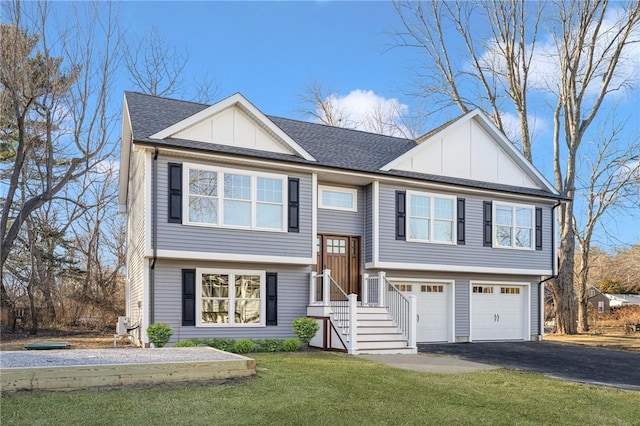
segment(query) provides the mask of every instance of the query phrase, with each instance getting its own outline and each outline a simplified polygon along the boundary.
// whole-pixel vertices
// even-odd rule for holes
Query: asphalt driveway
[[[636,352],[542,341],[540,342],[500,342],[441,344],[418,344],[419,352],[454,356],[469,361],[493,365],[520,370],[535,372],[572,381],[595,384],[640,391],[640,353]]]

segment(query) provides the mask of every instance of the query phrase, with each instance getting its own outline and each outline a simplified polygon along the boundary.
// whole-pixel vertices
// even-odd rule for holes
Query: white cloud
[[[505,131],[505,135],[513,142],[520,146],[521,139],[520,121],[519,117],[514,113],[502,111],[500,114],[502,120],[502,124]],[[529,131],[531,139],[535,141],[537,136],[545,132],[550,129],[549,123],[542,116],[532,115],[531,114],[527,116],[528,119]]]
[[[398,99],[379,96],[371,90],[364,90],[356,89],[345,95],[331,94],[324,101],[326,105],[330,105],[335,115],[342,117],[341,126],[349,128],[394,136],[407,137],[410,133],[402,123],[402,119],[408,110],[408,105],[401,103]],[[318,106],[315,111],[320,117],[324,114]]]

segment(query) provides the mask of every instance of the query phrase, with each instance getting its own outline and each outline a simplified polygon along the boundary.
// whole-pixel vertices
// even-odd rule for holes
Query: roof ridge
[[[416,142],[415,139],[411,139],[403,137],[394,136],[368,131],[358,129],[354,129],[345,127],[334,126],[323,123],[319,123],[315,122],[276,116],[265,114],[269,118],[273,118],[295,122],[313,125],[324,127],[332,129],[337,129],[342,131],[346,131],[362,133],[371,135],[387,137],[387,138],[398,139],[404,141],[409,141]]]
[[[159,99],[173,101],[177,102],[186,103],[202,106],[211,106],[211,104],[204,103],[200,102],[186,100],[174,98],[163,96],[151,94],[135,91],[130,90],[126,90],[124,91],[125,95],[129,93],[130,94],[140,95],[148,97],[158,98]]]

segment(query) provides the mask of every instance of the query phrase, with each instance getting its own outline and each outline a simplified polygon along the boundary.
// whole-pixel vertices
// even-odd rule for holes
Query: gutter
[[[152,241],[153,257],[150,265],[149,296],[149,324],[153,324],[155,321],[155,311],[154,307],[155,303],[155,269],[157,258],[157,177],[157,161],[159,150],[157,146],[154,149],[152,168],[152,216]]]

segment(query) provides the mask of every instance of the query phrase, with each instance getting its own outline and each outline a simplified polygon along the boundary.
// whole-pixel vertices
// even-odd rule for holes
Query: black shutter
[[[277,325],[277,273],[266,272],[266,326]]]
[[[406,240],[406,195],[405,191],[396,191],[396,240]]]
[[[300,231],[299,226],[299,178],[289,178],[288,181],[288,232],[293,232],[297,233]]]
[[[457,201],[457,245],[465,245],[465,198],[458,198]]]
[[[195,302],[196,292],[195,281],[196,271],[193,269],[182,269],[182,326],[195,326]]]
[[[492,201],[484,201],[483,204],[483,245],[486,247],[492,247]]]
[[[542,250],[542,208],[536,207],[535,210],[535,250]]]
[[[169,196],[168,205],[168,222],[173,223],[182,223],[182,164],[176,163],[169,163],[168,166],[169,179],[168,198]]]

